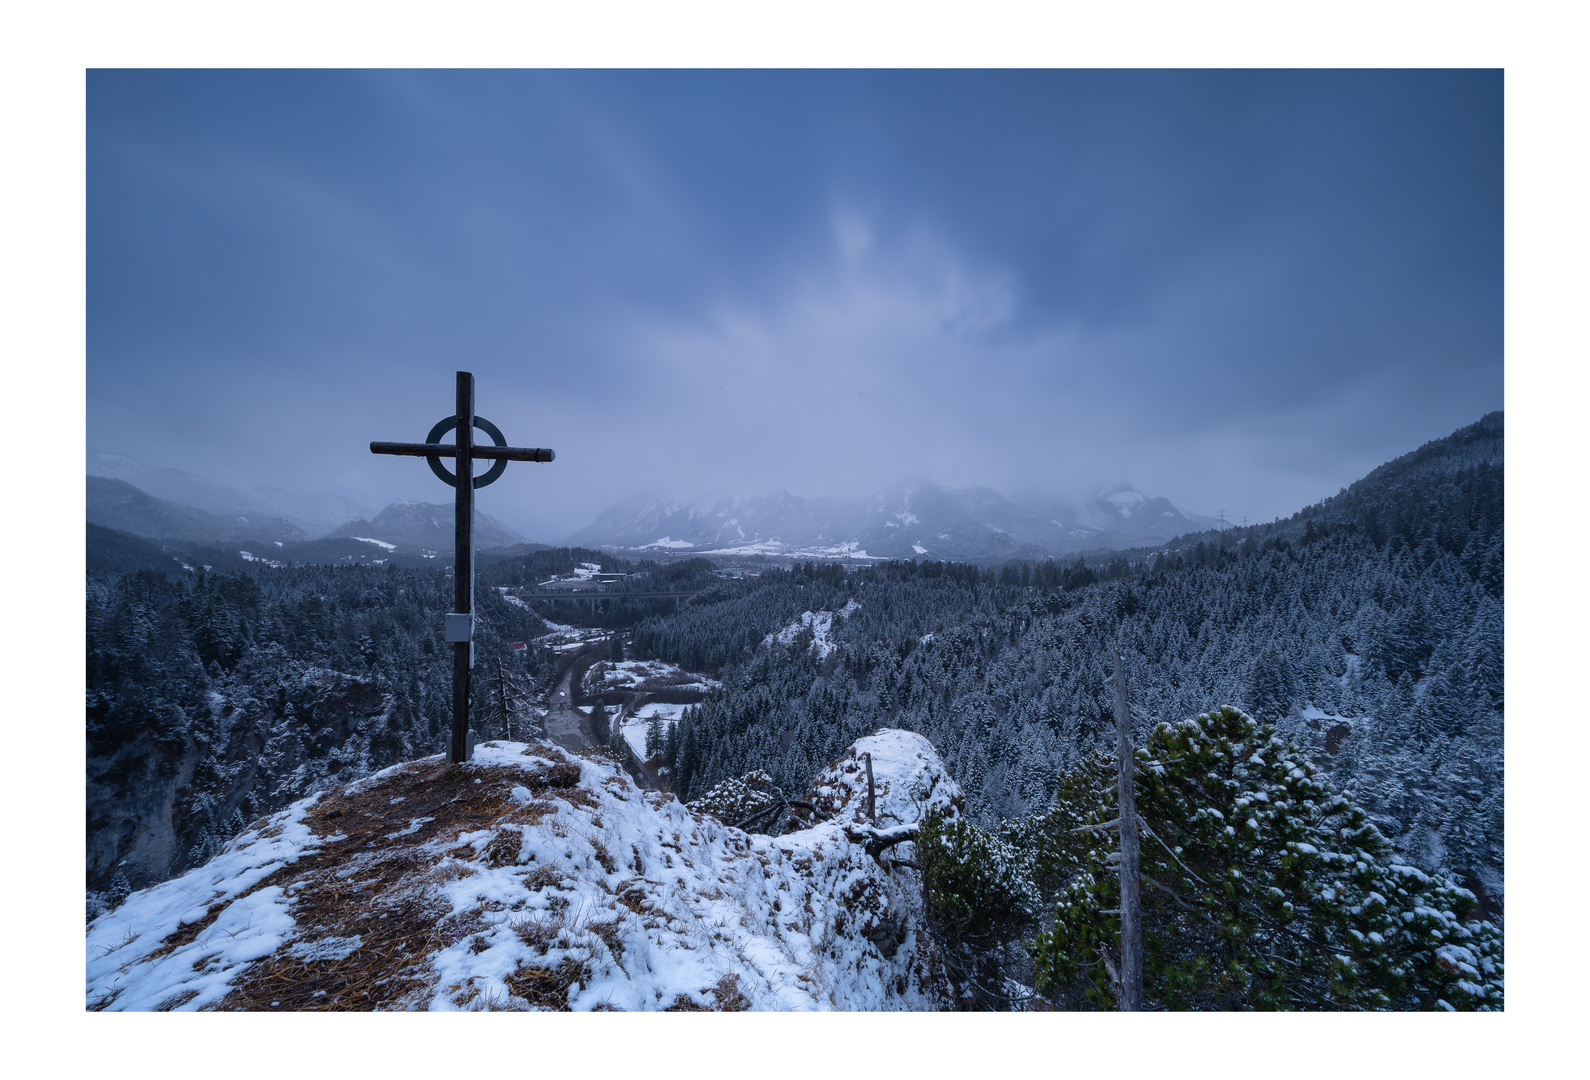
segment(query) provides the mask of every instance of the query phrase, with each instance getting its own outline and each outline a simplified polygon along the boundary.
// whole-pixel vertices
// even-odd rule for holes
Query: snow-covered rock
[[[550,744],[485,743],[467,766],[429,758],[396,766],[354,784],[302,800],[241,834],[203,867],[140,892],[88,925],[86,1003],[92,1009],[623,1009],[933,1009],[946,1003],[921,918],[920,879],[890,856],[909,857],[906,843],[876,859],[852,839],[867,796],[864,754],[872,754],[878,827],[910,825],[935,806],[955,816],[962,795],[926,739],[889,729],[860,740],[817,779],[813,793],[828,818],[777,838],[746,833],[689,811],[670,795],[642,791],[606,760],[569,756]]]
[[[803,630],[809,629],[813,636],[811,647],[817,652],[820,659],[824,659],[837,648],[831,637],[835,619],[847,619],[862,606],[852,598],[843,608],[836,612],[823,611],[819,612],[806,611],[794,622],[767,636],[764,640],[764,645],[775,641],[786,647],[792,645]]]

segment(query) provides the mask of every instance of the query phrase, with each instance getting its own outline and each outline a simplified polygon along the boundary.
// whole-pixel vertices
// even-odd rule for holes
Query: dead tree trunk
[[[507,693],[506,680],[500,655],[497,659],[498,689],[498,695],[503,717],[504,740],[512,741],[511,708]]]
[[[1140,1011],[1142,1006],[1142,946],[1138,825],[1134,789],[1135,757],[1132,745],[1126,680],[1122,658],[1118,648],[1112,647],[1114,663],[1115,714],[1117,732],[1119,833],[1121,853],[1120,866],[1121,959],[1119,1007],[1120,1011]]]
[[[875,822],[875,790],[874,777],[871,754],[869,752],[864,754],[866,766],[867,784],[866,816],[869,822]]]

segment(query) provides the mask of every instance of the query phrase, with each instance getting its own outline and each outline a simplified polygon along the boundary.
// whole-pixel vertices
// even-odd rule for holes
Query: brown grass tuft
[[[749,1011],[751,1003],[739,990],[739,976],[731,973],[723,976],[715,985],[704,990],[714,998],[714,1005],[705,1006],[698,1004],[682,993],[663,1011],[694,1012],[712,1011],[725,1012]]]
[[[204,930],[209,928],[226,908],[227,903],[218,903],[211,906],[202,917],[191,923],[179,925],[178,929],[163,939],[161,943],[148,957],[152,960],[162,958],[179,948],[193,942]]]
[[[543,956],[552,948],[566,928],[566,919],[562,911],[554,911],[546,914],[538,914],[516,918],[510,921],[509,928],[527,945]]]
[[[523,826],[505,825],[500,829],[487,846],[482,854],[482,859],[488,867],[495,868],[511,865],[515,865],[519,862],[524,837]]]
[[[511,995],[527,1000],[532,1007],[569,1011],[568,989],[577,984],[582,988],[590,976],[589,967],[567,957],[555,969],[529,966],[521,967],[504,981]]]
[[[617,915],[603,921],[593,921],[586,923],[583,929],[594,934],[602,940],[618,965],[623,968],[622,960],[625,950],[619,931],[622,921]]]
[[[167,1012],[175,1010],[198,995],[199,991],[195,989],[189,989],[178,993],[164,1000],[155,1007],[154,1011]]]

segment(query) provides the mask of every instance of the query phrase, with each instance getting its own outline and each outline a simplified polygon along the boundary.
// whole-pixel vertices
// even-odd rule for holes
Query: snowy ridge
[[[871,555],[855,541],[823,546],[788,545],[777,538],[734,546],[710,548],[697,553],[708,556],[752,556],[757,555],[799,559],[825,559],[836,558],[881,561],[884,557]],[[672,548],[690,545],[673,544]]]
[[[209,862],[180,877],[130,895],[120,907],[90,924],[86,941],[89,1008],[112,1006],[119,1010],[154,1010],[181,997],[185,1008],[196,1010],[217,1003],[227,992],[238,967],[268,956],[293,937],[294,924],[282,886],[259,887],[261,883],[322,844],[303,820],[318,796],[310,796],[269,818],[227,845]],[[203,926],[184,943],[176,941],[188,926]],[[220,915],[207,922],[207,913],[218,906]]]
[[[464,767],[423,758],[298,803],[242,834],[204,867],[136,894],[88,926],[87,1003],[90,1009],[407,1009],[411,1010],[930,1009],[946,1005],[922,925],[917,872],[868,855],[845,834],[859,819],[866,783],[860,754],[872,754],[880,826],[916,823],[932,807],[956,817],[963,797],[925,737],[886,729],[860,741],[818,778],[812,798],[828,816],[810,828],[775,838],[743,832],[688,810],[670,795],[644,792],[606,761],[570,757],[548,743],[486,742]]]
[[[826,659],[837,647],[830,636],[835,618],[847,619],[862,606],[853,598],[838,612],[805,612],[794,622],[764,638],[764,646],[775,641],[786,647],[791,646],[802,631],[809,628],[813,634],[812,649],[816,650],[820,659]]]

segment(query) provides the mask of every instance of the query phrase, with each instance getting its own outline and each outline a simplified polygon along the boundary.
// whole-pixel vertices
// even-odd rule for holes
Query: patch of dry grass
[[[551,766],[534,771],[477,765],[455,766],[436,759],[413,763],[384,777],[323,795],[307,812],[305,822],[316,836],[343,835],[264,879],[255,888],[279,884],[287,893],[299,936],[252,966],[214,1008],[270,1011],[400,1009],[425,1007],[434,982],[425,957],[486,928],[479,911],[453,916],[437,889],[442,882],[473,874],[475,862],[494,867],[516,863],[525,830],[556,810],[556,801],[590,802],[590,795],[577,787],[581,768],[552,748],[538,748],[537,756],[555,759]],[[526,975],[521,981],[532,994],[514,993],[544,1008],[554,987],[589,977],[577,963],[574,975],[561,966],[548,977]],[[434,842],[483,828],[496,831],[482,849],[462,844],[438,865]],[[359,943],[343,958],[315,958],[302,947],[324,939],[356,937]],[[218,906],[197,922],[181,928],[161,947],[169,951],[195,939],[221,912]],[[560,878],[548,867],[527,878],[529,888],[555,886]],[[533,799],[522,805],[510,796],[515,786],[528,787]]]
[[[751,1007],[751,1003],[739,989],[739,976],[731,973],[724,976],[713,986],[703,990],[713,998],[713,1005],[700,1005],[684,994],[677,996],[674,1002],[663,1011],[672,1012],[729,1012],[748,1011]]]
[[[505,980],[509,993],[525,1000],[533,1007],[569,1012],[568,993],[571,987],[578,986],[582,988],[590,976],[589,967],[580,963],[571,957],[565,957],[556,967],[523,966]]]
[[[148,955],[151,960],[159,959],[192,942],[205,930],[209,928],[226,908],[227,903],[218,903],[211,906],[202,917],[191,923],[179,925],[178,929],[166,937],[156,949]]]

